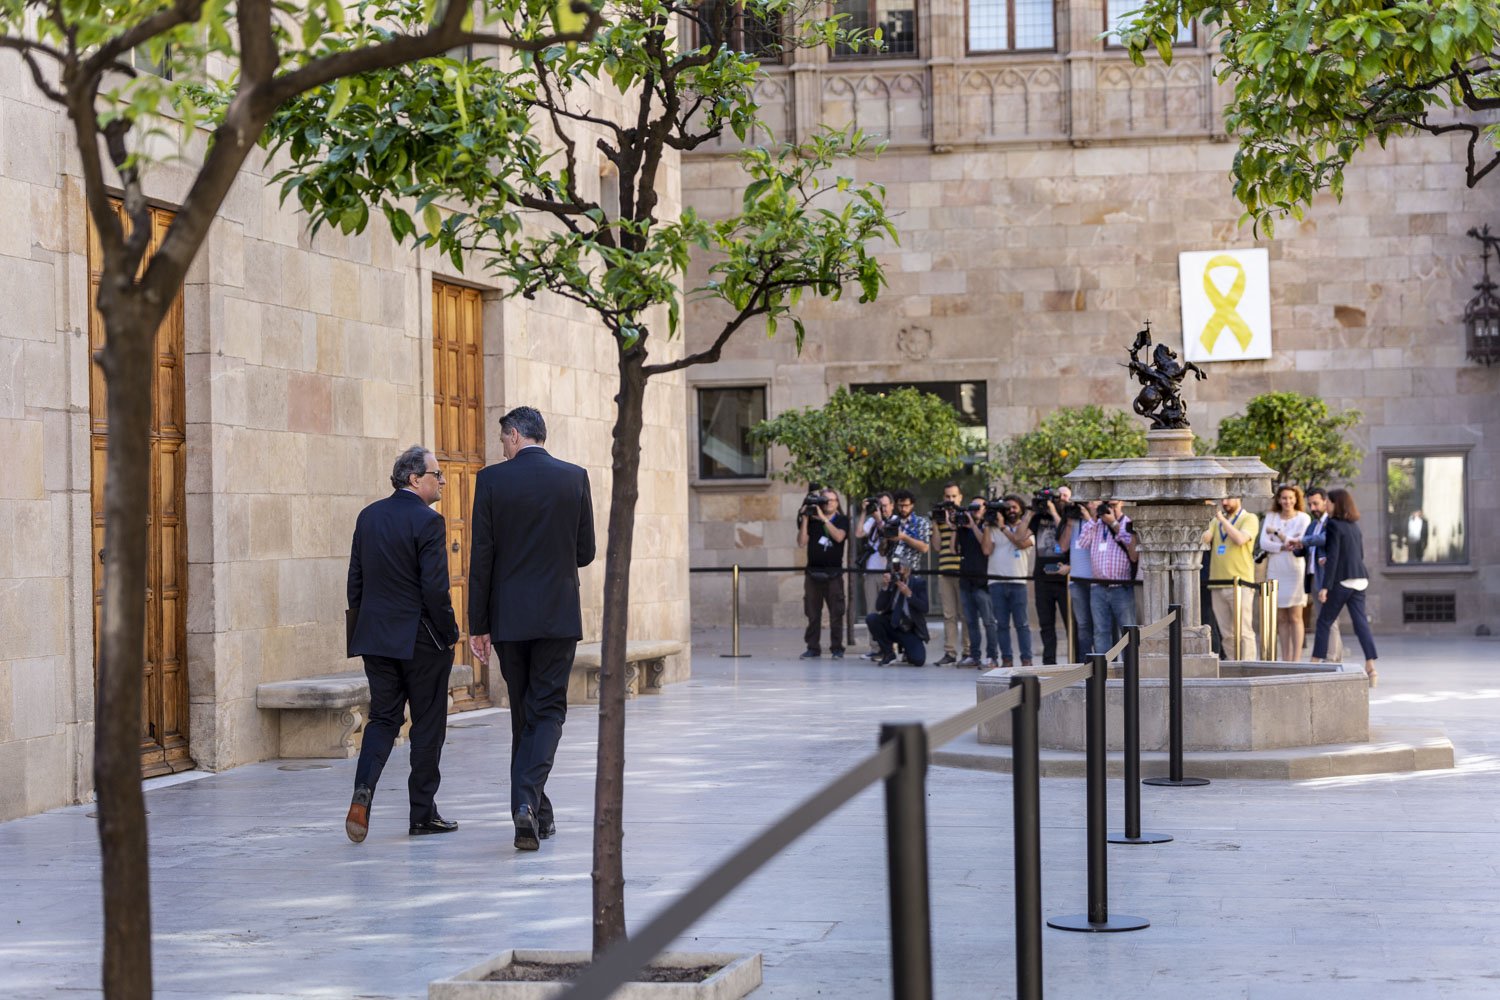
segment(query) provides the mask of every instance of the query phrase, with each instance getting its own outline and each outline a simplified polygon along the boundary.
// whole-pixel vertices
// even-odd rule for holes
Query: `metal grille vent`
[[[1407,624],[1422,623],[1456,623],[1456,594],[1452,592],[1434,593],[1419,593],[1405,592],[1403,596],[1403,622]]]

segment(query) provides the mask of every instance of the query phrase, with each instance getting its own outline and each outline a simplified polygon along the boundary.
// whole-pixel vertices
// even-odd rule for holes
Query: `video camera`
[[[825,501],[822,488],[819,484],[811,483],[808,494],[804,497],[799,507],[798,518],[811,517],[813,508],[821,509]]]
[[[1032,511],[1040,515],[1046,513],[1049,502],[1056,506],[1062,502],[1060,491],[1050,488],[1044,488],[1035,492],[1032,499]]]
[[[885,539],[895,539],[901,532],[902,521],[900,517],[896,516],[892,516],[881,523],[879,529],[881,537]]]
[[[983,524],[987,526],[995,526],[1003,521],[1008,502],[1003,498],[988,498],[983,501]]]
[[[932,508],[929,513],[930,520],[935,524],[947,525],[959,508],[957,504],[952,501],[945,500]]]

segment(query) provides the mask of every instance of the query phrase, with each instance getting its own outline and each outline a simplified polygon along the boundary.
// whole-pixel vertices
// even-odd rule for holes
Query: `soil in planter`
[[[485,976],[485,981],[518,982],[572,982],[588,967],[588,963],[513,962]],[[632,981],[647,983],[696,983],[704,981],[722,969],[723,965],[703,965],[699,966],[648,966],[637,973]]]

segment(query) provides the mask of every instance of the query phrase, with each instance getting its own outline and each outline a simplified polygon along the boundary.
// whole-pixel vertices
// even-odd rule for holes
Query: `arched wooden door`
[[[455,708],[476,708],[491,704],[489,664],[475,663],[467,644],[468,563],[470,546],[469,527],[476,476],[485,465],[484,430],[484,357],[482,328],[483,306],[480,291],[439,281],[434,281],[433,298],[434,387],[436,436],[434,451],[447,479],[444,494],[436,509],[445,517],[448,535],[451,596],[463,635],[454,662],[473,664],[475,681],[468,700],[455,697]]]
[[[186,579],[184,314],[180,291],[156,333],[157,368],[152,390],[153,401],[150,446],[151,488],[148,511],[147,605],[140,752],[144,777],[192,769],[188,739],[189,705],[186,660]],[[103,594],[104,494],[108,435],[105,380],[98,366],[90,363],[90,379],[94,612],[96,663]],[[89,225],[89,337],[91,356],[105,345],[104,325],[96,309],[102,254],[93,225]],[[151,209],[152,237],[147,257],[157,249],[174,215],[167,210]],[[125,225],[123,207],[117,202],[114,207]]]

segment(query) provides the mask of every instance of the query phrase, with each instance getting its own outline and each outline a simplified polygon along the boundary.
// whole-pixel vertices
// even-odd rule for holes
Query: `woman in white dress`
[[[1310,524],[1310,516],[1305,510],[1304,496],[1300,488],[1294,485],[1283,485],[1277,488],[1272,509],[1264,518],[1260,541],[1261,549],[1269,554],[1266,569],[1266,579],[1277,582],[1277,628],[1279,639],[1279,660],[1293,662],[1300,659],[1304,637],[1303,609],[1307,601],[1305,586],[1305,558],[1287,548],[1289,542],[1300,541]]]

